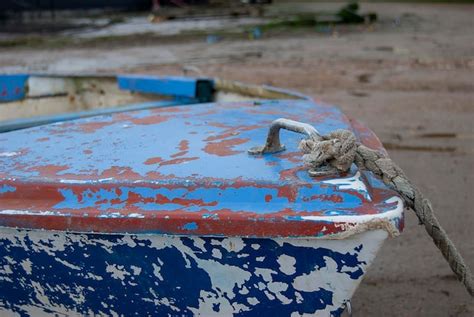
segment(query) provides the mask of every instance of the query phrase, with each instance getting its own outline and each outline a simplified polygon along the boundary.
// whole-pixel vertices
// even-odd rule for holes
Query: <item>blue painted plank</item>
[[[194,98],[198,99],[202,102],[210,101],[210,95],[212,92],[213,85],[211,80],[207,79],[199,79],[184,77],[162,77],[154,76],[132,75],[119,75],[117,78],[119,89],[126,90],[135,92],[156,94],[168,96]]]
[[[20,100],[24,98],[26,94],[26,82],[29,76],[25,74],[21,74],[1,75],[0,73],[0,102],[4,102],[11,101]]]

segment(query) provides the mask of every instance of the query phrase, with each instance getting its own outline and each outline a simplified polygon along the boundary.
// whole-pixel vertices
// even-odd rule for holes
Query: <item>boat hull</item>
[[[64,314],[68,315],[185,316],[191,315],[212,316],[299,316],[305,314],[320,316],[339,316],[352,295],[388,234],[382,230],[368,231],[343,240],[308,238],[258,238],[171,236],[155,234],[98,234],[0,228],[0,315],[45,315]]]

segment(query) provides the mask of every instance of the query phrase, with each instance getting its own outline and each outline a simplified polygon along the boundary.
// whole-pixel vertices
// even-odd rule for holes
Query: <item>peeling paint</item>
[[[348,234],[351,225],[339,222],[363,219],[367,223],[373,215],[385,224],[380,226],[395,234],[401,230],[403,223],[401,208],[389,200],[396,195],[369,173],[357,170],[354,165],[350,172],[329,179],[309,177],[297,146],[300,136],[282,130],[282,138],[288,149],[283,153],[259,157],[249,156],[246,150],[265,141],[269,122],[278,117],[287,117],[302,120],[314,125],[322,134],[340,128],[351,128],[351,123],[338,109],[317,104],[309,100],[261,102],[257,110],[251,101],[188,105],[127,112],[47,125],[8,133],[0,141],[1,153],[21,153],[15,156],[0,156],[0,226],[23,228],[117,233],[121,232],[206,235],[271,237],[310,236],[336,238]],[[127,133],[122,133],[123,125],[127,125]],[[364,130],[365,139],[371,136]],[[191,229],[188,223],[196,223]]]
[[[0,155],[0,157],[11,157],[16,156],[21,154],[21,152],[1,152]]]
[[[220,238],[200,237],[186,237],[151,235],[114,235],[35,231],[0,228],[0,289],[0,309],[9,313],[44,315],[52,312],[68,315],[183,315],[220,316],[246,313],[254,315],[287,315],[296,314],[338,315],[338,311],[351,296],[374,257],[376,252],[387,235],[385,231],[377,230],[358,234],[347,240],[291,239]],[[249,254],[248,258],[237,257],[241,254]],[[260,257],[264,257],[264,261],[256,261]]]

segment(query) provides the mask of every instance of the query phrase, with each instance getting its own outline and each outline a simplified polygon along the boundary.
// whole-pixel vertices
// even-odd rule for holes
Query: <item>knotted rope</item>
[[[400,168],[388,157],[357,142],[353,132],[346,130],[337,130],[320,139],[312,138],[302,140],[299,147],[306,154],[302,157],[313,169],[322,167],[340,171],[348,171],[353,161],[359,168],[369,170],[381,178],[385,184],[400,194],[407,206],[413,210],[425,228],[459,280],[463,283],[470,295],[474,298],[474,284],[471,271],[447,234],[440,224],[433,211],[430,201],[423,196],[416,186],[411,183]]]

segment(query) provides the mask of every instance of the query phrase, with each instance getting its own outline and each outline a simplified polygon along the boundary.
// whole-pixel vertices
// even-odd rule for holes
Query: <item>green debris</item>
[[[363,13],[359,13],[359,4],[356,2],[351,2],[334,12],[329,12],[307,13],[295,15],[288,18],[276,20],[261,26],[265,29],[280,28],[292,27],[293,28],[318,27],[335,24],[351,24],[372,23],[377,20],[377,14],[373,12]]]

